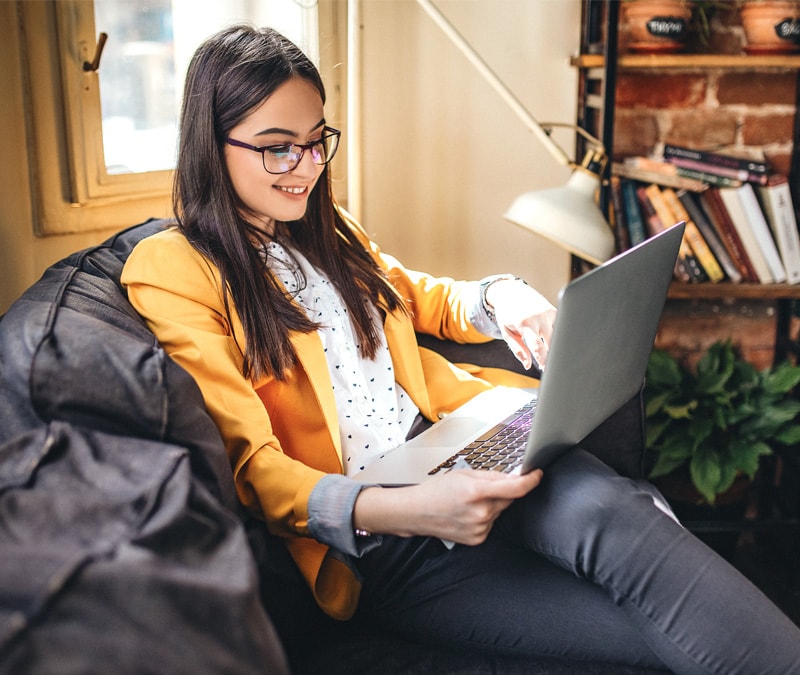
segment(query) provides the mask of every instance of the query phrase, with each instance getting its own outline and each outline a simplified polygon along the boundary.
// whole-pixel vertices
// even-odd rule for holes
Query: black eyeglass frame
[[[246,149],[262,154],[262,165],[265,171],[273,175],[279,175],[290,172],[296,168],[302,160],[306,150],[311,150],[316,146],[326,143],[332,137],[336,138],[336,145],[332,153],[326,152],[325,162],[314,162],[319,166],[323,166],[329,163],[335,155],[339,145],[339,139],[341,135],[341,130],[326,126],[323,129],[323,135],[320,139],[304,144],[289,143],[268,145],[269,146],[256,146],[228,137],[225,142],[229,145]],[[266,151],[276,152],[280,149],[284,153],[295,153],[299,151],[299,155],[294,165],[284,171],[270,171],[266,166]]]

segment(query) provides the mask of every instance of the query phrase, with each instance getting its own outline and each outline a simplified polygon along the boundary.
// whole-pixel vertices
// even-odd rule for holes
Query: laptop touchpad
[[[486,422],[475,418],[468,418],[460,417],[446,417],[416,437],[407,442],[405,446],[422,445],[427,447],[442,446],[450,446],[468,443],[488,426]]]

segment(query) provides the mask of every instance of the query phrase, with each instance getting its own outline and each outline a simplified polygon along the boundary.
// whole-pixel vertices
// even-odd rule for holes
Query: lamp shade
[[[573,172],[565,186],[526,193],[517,198],[505,214],[505,218],[512,222],[549,239],[576,255],[594,264],[600,264],[614,255],[615,243],[613,233],[595,201],[595,194],[599,186],[599,178],[594,174],[579,168]]]

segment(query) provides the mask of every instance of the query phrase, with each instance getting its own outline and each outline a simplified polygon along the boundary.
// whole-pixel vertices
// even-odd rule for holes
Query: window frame
[[[28,150],[30,160],[35,234],[42,236],[106,230],[133,224],[149,217],[165,217],[170,213],[172,170],[153,177],[146,174],[102,177],[105,170],[102,144],[99,96],[96,73],[83,71],[83,61],[93,59],[95,42],[83,33],[77,43],[67,33],[77,20],[90,18],[89,31],[94,29],[92,0],[50,0],[46,2],[23,2],[20,6],[20,23]],[[97,115],[97,125],[83,124],[83,104]],[[97,184],[90,187],[86,182],[93,177],[98,178]]]
[[[97,199],[163,197],[168,194],[174,171],[168,170],[110,175],[106,168],[104,151],[99,77],[98,72],[84,69],[83,64],[93,60],[99,33],[95,25],[93,0],[60,0],[56,2],[57,40],[61,57],[61,79],[65,102],[72,102],[65,106],[67,143],[69,155],[70,196],[72,203],[87,204]]]

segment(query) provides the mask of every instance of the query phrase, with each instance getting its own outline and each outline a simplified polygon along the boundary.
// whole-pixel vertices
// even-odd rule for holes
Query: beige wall
[[[414,0],[363,0],[362,5],[363,77],[363,197],[360,214],[369,232],[375,233],[381,246],[414,268],[461,278],[475,278],[496,272],[511,272],[525,277],[553,300],[569,273],[569,257],[556,246],[504,220],[502,215],[519,193],[561,184],[570,175],[546,151]],[[435,0],[441,10],[538,121],[575,121],[577,74],[569,65],[569,56],[578,52],[580,12],[579,0]],[[557,140],[571,154],[575,143],[569,132]]]
[[[363,89],[361,141],[364,153],[362,205],[353,205],[382,246],[413,267],[468,279],[504,270],[525,276],[552,298],[568,276],[568,257],[556,247],[502,220],[502,213],[518,193],[563,182],[567,176],[449,42],[413,0],[361,0]],[[569,56],[578,50],[579,0],[437,0],[439,5],[538,120],[573,121],[577,75],[568,65]],[[31,177],[26,152],[27,125],[22,102],[22,65],[17,30],[17,3],[0,0],[0,124],[4,146],[0,161],[0,313],[50,264],[73,251],[105,239],[112,231],[36,238],[31,205]],[[558,140],[571,151],[570,136]]]

